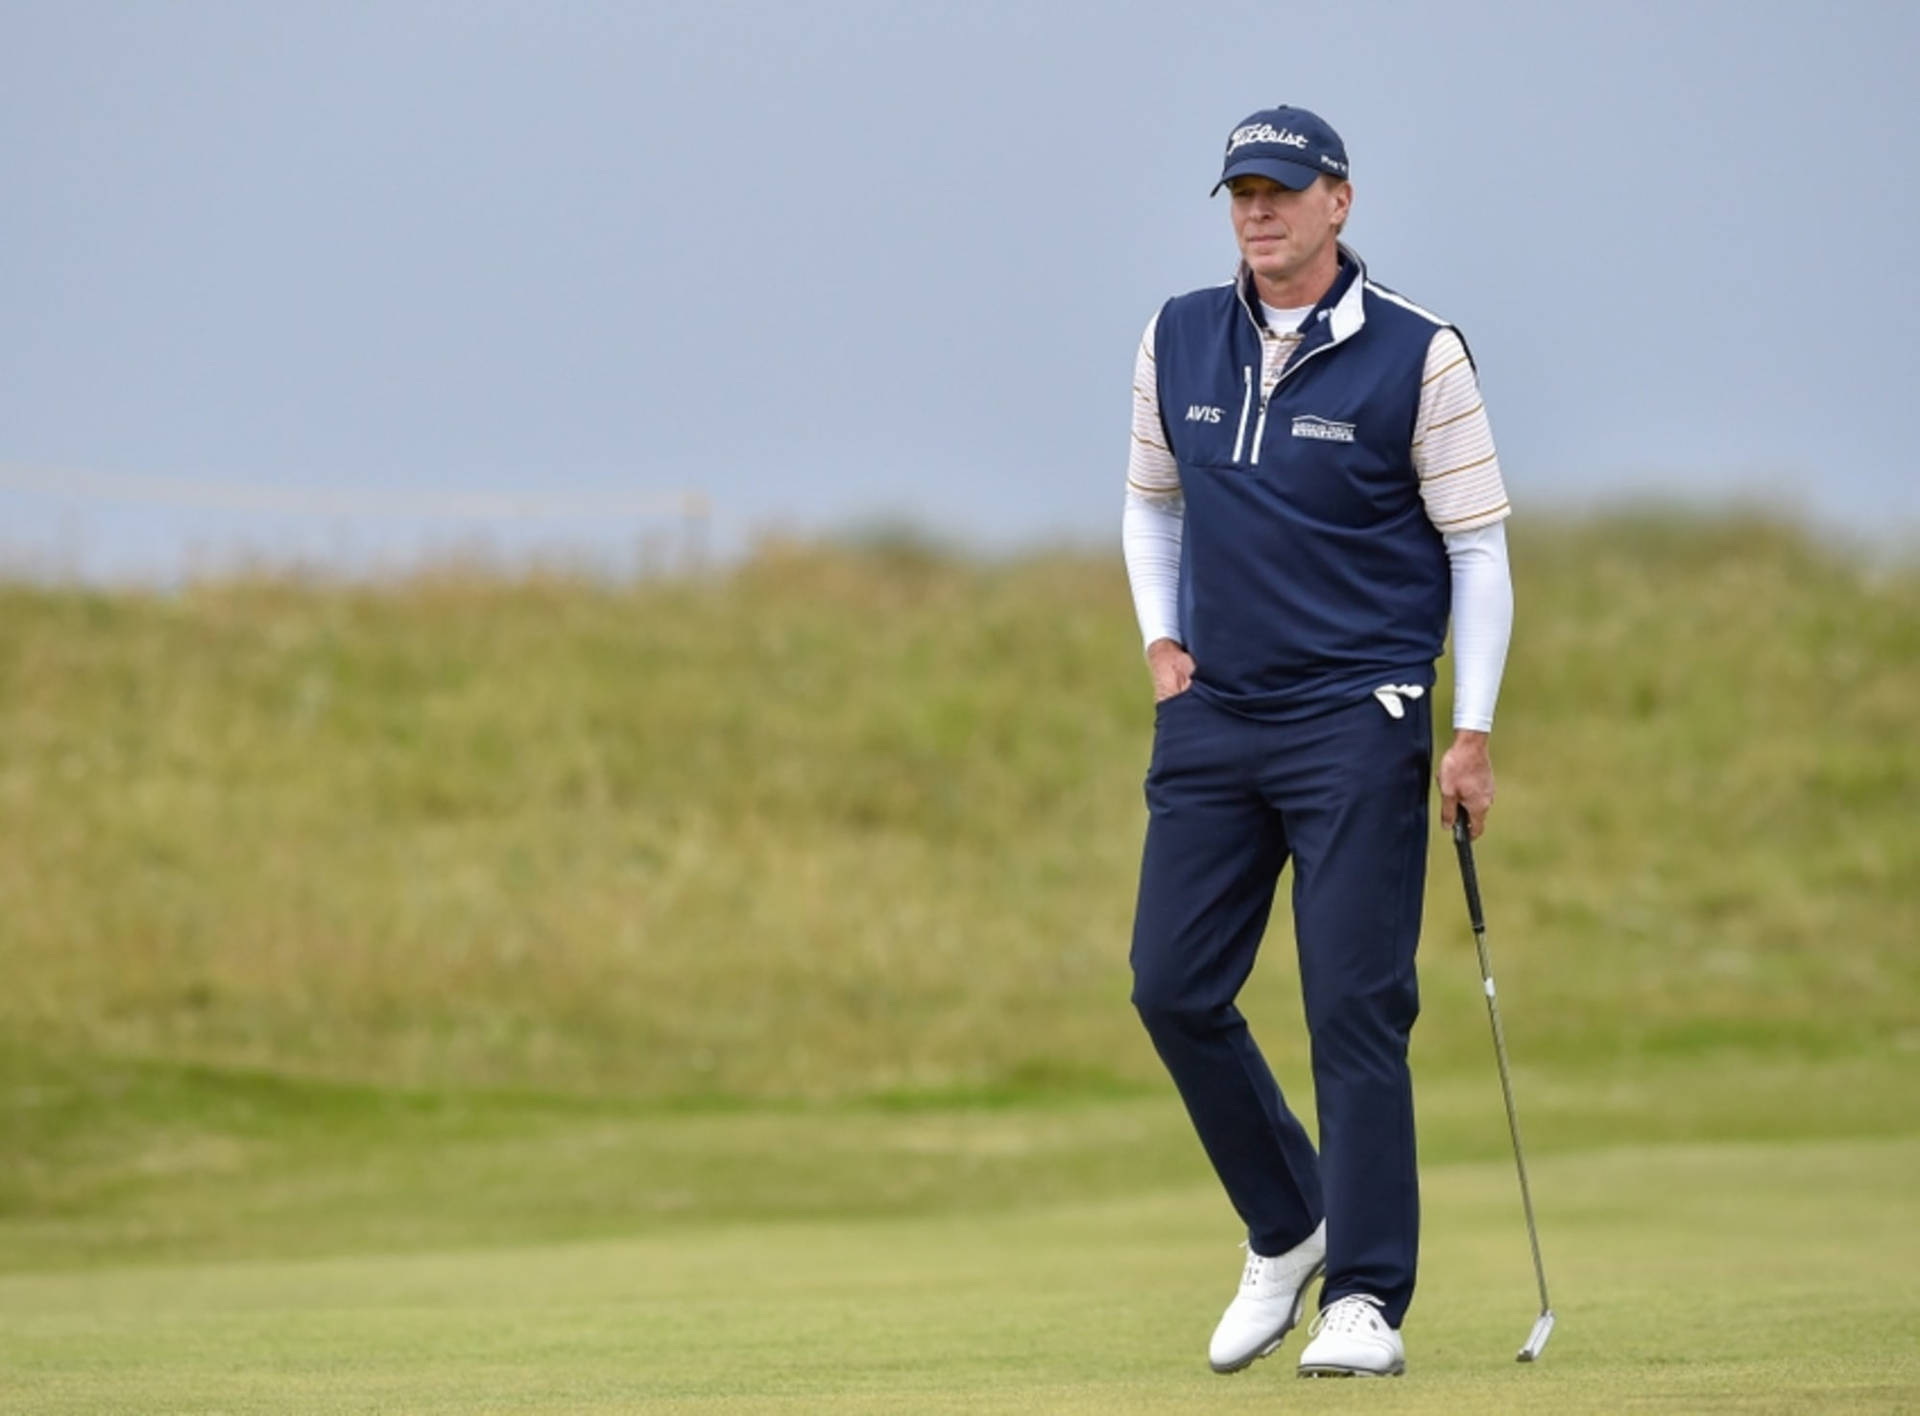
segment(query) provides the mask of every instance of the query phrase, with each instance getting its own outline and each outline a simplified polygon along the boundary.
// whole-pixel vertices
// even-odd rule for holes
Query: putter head
[[[1537,1361],[1541,1356],[1554,1328],[1555,1314],[1549,1309],[1542,1312],[1535,1324],[1528,1339],[1516,1356],[1516,1362],[1527,1363]]]

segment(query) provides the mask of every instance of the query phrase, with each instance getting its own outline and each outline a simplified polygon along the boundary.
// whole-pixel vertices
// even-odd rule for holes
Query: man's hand
[[[1442,801],[1441,822],[1450,831],[1454,824],[1457,808],[1463,804],[1468,811],[1471,837],[1477,840],[1483,833],[1495,793],[1495,785],[1487,733],[1462,729],[1456,731],[1454,742],[1443,755],[1437,774]]]
[[[1146,649],[1146,658],[1152,674],[1155,703],[1188,691],[1195,665],[1192,658],[1180,644],[1168,637],[1154,640]]]

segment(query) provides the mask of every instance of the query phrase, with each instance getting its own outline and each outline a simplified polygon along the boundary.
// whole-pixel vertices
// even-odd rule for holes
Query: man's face
[[[1232,222],[1242,257],[1264,286],[1283,287],[1326,260],[1351,206],[1351,184],[1322,177],[1303,190],[1293,191],[1264,176],[1240,176],[1229,182]]]

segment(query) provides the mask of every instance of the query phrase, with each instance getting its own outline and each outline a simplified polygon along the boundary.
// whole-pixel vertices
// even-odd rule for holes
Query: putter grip
[[[1477,933],[1484,931],[1484,919],[1471,842],[1470,820],[1463,805],[1457,809],[1453,833],[1472,928]]]

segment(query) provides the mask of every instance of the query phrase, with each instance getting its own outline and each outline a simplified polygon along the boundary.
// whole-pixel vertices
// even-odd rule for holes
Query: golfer
[[[1414,959],[1421,920],[1432,752],[1431,690],[1451,615],[1455,661],[1453,738],[1437,769],[1443,823],[1465,808],[1478,836],[1495,794],[1488,742],[1513,613],[1503,526],[1509,507],[1472,361],[1451,324],[1376,282],[1340,238],[1354,201],[1347,152],[1335,130],[1310,111],[1284,106],[1252,114],[1228,136],[1222,173],[1241,261],[1234,282],[1169,299],[1149,325],[1138,354],[1123,546],[1158,707],[1146,792],[1149,812],[1132,946],[1133,1001],[1247,1233],[1245,1273],[1209,1344],[1212,1369],[1230,1373],[1273,1351],[1302,1314],[1310,1282],[1324,1271],[1318,1314],[1298,1364],[1301,1375],[1389,1375],[1405,1370],[1401,1328],[1415,1285],[1419,1211],[1408,1043],[1418,1009]],[[1282,869],[1291,861],[1294,923],[1317,1102],[1319,1153],[1286,1102],[1234,1001],[1254,964]]]

